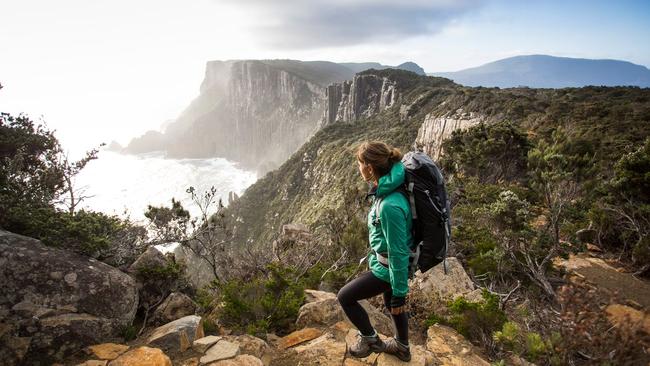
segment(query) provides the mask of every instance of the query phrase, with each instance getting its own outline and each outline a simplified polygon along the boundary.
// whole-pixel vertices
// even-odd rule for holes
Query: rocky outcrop
[[[152,246],[142,253],[138,258],[127,270],[136,280],[140,301],[140,307],[146,311],[151,310],[166,299],[168,295],[177,289],[179,281],[170,278],[164,274],[173,264],[173,259],[172,255],[166,256],[159,250]],[[172,319],[165,319],[170,321],[178,318]]]
[[[150,130],[141,136],[137,138],[132,139],[126,147],[122,151],[127,153],[134,154],[144,153],[154,151],[163,151],[165,148],[165,138],[163,134],[157,131]]]
[[[102,262],[59,249],[47,247],[37,240],[0,230],[0,281],[2,288],[0,295],[0,364],[9,365],[16,364],[47,365],[87,346],[100,343],[119,335],[121,329],[133,322],[138,303],[138,296],[135,281],[128,275]]]
[[[166,351],[183,352],[191,347],[194,341],[204,337],[203,326],[202,327],[201,317],[192,315],[181,318],[166,324],[155,329],[149,337],[147,344],[160,348]]]
[[[415,143],[417,147],[428,154],[434,161],[438,161],[441,157],[443,152],[441,143],[452,135],[453,131],[458,130],[466,129],[485,121],[486,117],[474,112],[466,112],[458,108],[455,112],[440,116],[432,114],[427,114],[422,125],[419,130]]]
[[[602,259],[593,257],[586,253],[583,253],[575,255],[571,254],[568,259],[556,258],[554,261],[555,266],[562,268],[569,273],[569,281],[586,281],[595,286],[598,290],[609,297],[615,294],[618,298],[623,299],[632,304],[647,311],[650,307],[650,284],[637,278],[633,275],[616,268]]]
[[[445,365],[482,366],[486,366],[490,365],[472,344],[461,335],[451,328],[440,325],[432,325],[427,332],[428,337],[426,345],[427,349],[434,353],[436,358],[440,364]]]
[[[448,257],[446,260],[447,273],[445,273],[442,263],[423,273],[418,273],[411,282],[409,287],[418,289],[423,292],[436,297],[445,302],[459,296],[464,296],[472,293],[475,289],[475,285],[466,272],[458,259],[454,257]]]
[[[108,364],[110,366],[172,366],[172,363],[169,357],[163,352],[160,349],[147,347],[139,347],[123,354]]]
[[[328,86],[327,91],[327,101],[326,108],[321,125],[326,126],[335,122],[352,122],[361,118],[367,118],[372,116],[395,105],[399,99],[399,93],[397,89],[397,83],[389,78],[371,74],[359,74],[354,76],[353,80]]]
[[[194,288],[199,289],[211,283],[215,278],[211,265],[205,260],[196,255],[193,251],[186,246],[182,245],[178,245],[174,250],[173,254],[176,261],[185,264],[184,276],[187,280]]]
[[[172,292],[156,309],[153,316],[154,321],[159,324],[167,323],[186,316],[193,315],[197,308],[197,304],[185,294],[177,292]]]
[[[318,297],[311,302],[308,302],[300,308],[296,324],[300,327],[320,327],[334,324],[339,321],[345,320],[346,317],[334,293],[319,292]],[[393,326],[392,320],[372,305],[367,300],[362,300],[360,303],[368,313],[371,321],[379,332],[388,334],[392,332]],[[314,298],[310,296],[308,299]]]

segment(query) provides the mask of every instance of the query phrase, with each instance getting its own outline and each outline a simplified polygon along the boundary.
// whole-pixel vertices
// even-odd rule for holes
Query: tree
[[[444,156],[441,163],[447,173],[459,173],[464,176],[476,176],[481,183],[492,184],[503,181],[522,181],[526,176],[527,155],[530,145],[526,135],[513,123],[504,121],[493,124],[482,123],[466,130],[456,130],[449,139],[443,142]]]
[[[555,245],[560,245],[560,230],[567,211],[570,206],[575,204],[577,200],[583,197],[584,187],[584,182],[592,178],[595,170],[594,163],[594,157],[590,149],[583,149],[581,141],[577,139],[571,139],[563,129],[559,128],[551,134],[551,141],[541,140],[536,145],[528,154],[528,165],[531,187],[539,194],[541,202],[549,214],[548,226],[552,233]]]

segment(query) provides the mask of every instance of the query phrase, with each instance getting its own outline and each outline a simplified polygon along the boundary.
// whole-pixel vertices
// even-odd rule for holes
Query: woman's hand
[[[399,297],[393,296],[391,297],[390,306],[390,313],[393,315],[398,315],[407,311],[406,302],[406,298],[404,297]]]

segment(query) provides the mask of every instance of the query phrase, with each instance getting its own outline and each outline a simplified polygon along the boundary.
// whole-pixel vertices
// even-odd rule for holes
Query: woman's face
[[[372,181],[373,179],[372,167],[368,164],[364,164],[364,163],[358,160],[357,159],[358,163],[359,171],[365,181]]]

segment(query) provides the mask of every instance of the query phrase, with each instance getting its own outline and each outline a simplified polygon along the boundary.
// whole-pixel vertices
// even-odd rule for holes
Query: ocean
[[[162,205],[170,206],[172,197],[180,201],[193,217],[201,212],[192,202],[191,197],[186,191],[192,185],[198,193],[202,193],[214,186],[218,196],[223,199],[223,203],[227,205],[229,191],[241,195],[257,178],[256,173],[239,168],[237,164],[221,158],[199,159],[165,159],[163,152],[157,152],[135,155],[126,155],[104,150],[99,152],[98,159],[92,161],[77,175],[75,186],[83,191],[82,195],[89,196],[82,202],[80,207],[128,218],[139,223],[145,220],[144,213],[149,205],[157,206]]]

